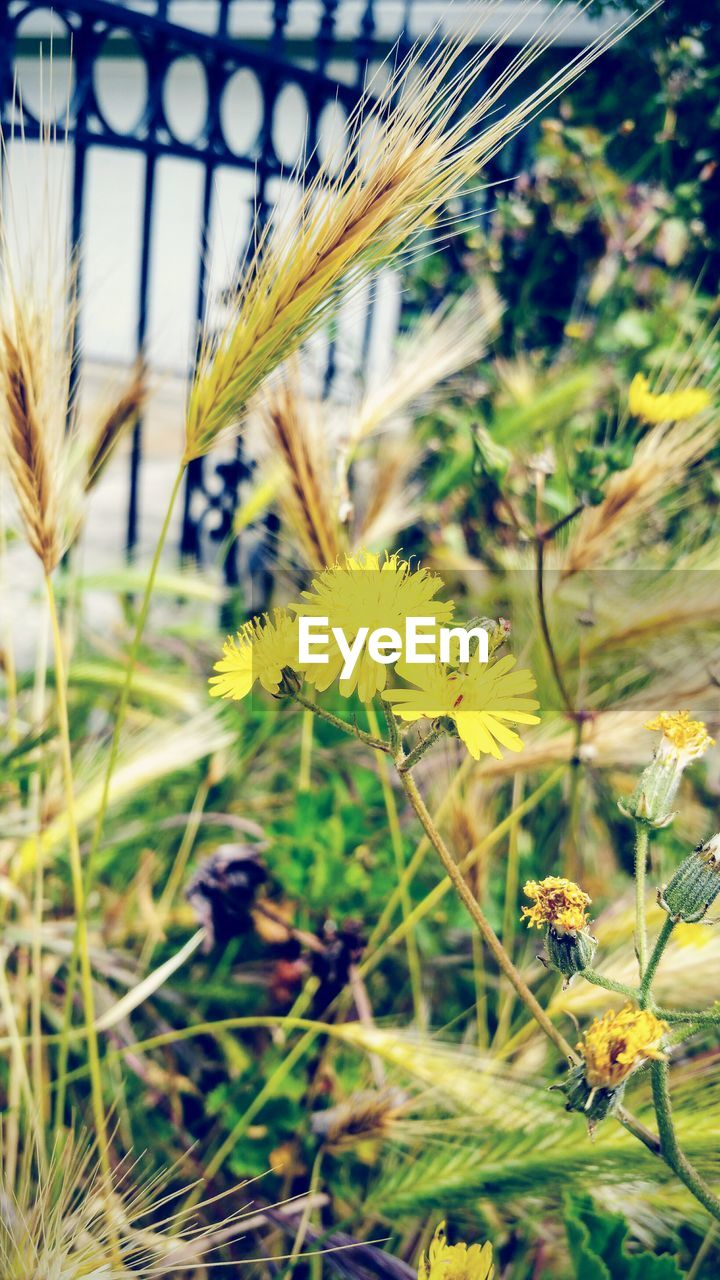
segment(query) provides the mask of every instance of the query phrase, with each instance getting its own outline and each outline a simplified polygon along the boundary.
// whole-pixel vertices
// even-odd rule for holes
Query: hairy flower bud
[[[545,937],[546,956],[549,967],[559,972],[568,980],[578,973],[591,966],[597,947],[597,941],[586,929],[576,933],[559,933],[549,924]]]
[[[707,842],[699,845],[679,866],[670,880],[659,892],[658,901],[674,921],[695,922],[702,920],[720,891],[720,834],[716,834]]]
[[[563,1093],[565,1097],[565,1106],[567,1111],[579,1112],[583,1114],[591,1128],[598,1122],[615,1113],[622,1102],[625,1089],[625,1080],[615,1087],[591,1087],[587,1081],[584,1063],[572,1068],[563,1082],[551,1087]]]

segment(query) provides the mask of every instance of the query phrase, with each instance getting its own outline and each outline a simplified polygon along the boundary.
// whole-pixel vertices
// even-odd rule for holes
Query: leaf
[[[599,1214],[587,1196],[577,1196],[567,1200],[566,1227],[569,1249],[577,1280],[682,1280],[683,1275],[674,1259],[667,1255],[659,1257],[646,1251],[630,1254],[625,1250],[629,1229],[621,1216],[608,1213]]]
[[[124,595],[140,595],[146,586],[148,571],[145,567],[130,565],[94,574],[88,574],[77,580],[70,577],[59,576],[55,589],[58,599],[63,600],[88,591],[102,591]],[[156,575],[153,588],[153,597],[169,598],[174,601],[181,599],[220,604],[226,599],[227,593],[223,586],[209,577],[207,573],[201,573],[187,568],[177,571],[163,570]]]

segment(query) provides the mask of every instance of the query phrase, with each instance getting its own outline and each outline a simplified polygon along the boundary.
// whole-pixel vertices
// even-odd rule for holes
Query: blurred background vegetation
[[[643,1148],[611,1122],[591,1141],[579,1116],[566,1117],[549,1084],[546,1049],[475,939],[460,903],[437,887],[440,871],[379,760],[322,723],[309,742],[306,718],[261,695],[216,713],[207,708],[206,681],[225,629],[245,620],[253,602],[189,570],[164,575],[145,642],[91,902],[99,1010],[177,952],[196,927],[196,912],[213,921],[215,939],[108,1035],[107,1093],[115,1101],[118,1142],[154,1169],[176,1163],[177,1182],[198,1178],[235,1205],[252,1200],[264,1212],[242,1244],[219,1244],[217,1257],[258,1276],[385,1275],[388,1263],[350,1253],[276,1263],[298,1236],[269,1205],[309,1191],[304,1247],[332,1246],[343,1232],[411,1265],[445,1215],[454,1239],[492,1239],[502,1280],[712,1277],[719,1261],[703,1215]],[[380,546],[398,547],[439,569],[469,611],[513,619],[513,648],[537,673],[544,721],[520,758],[471,766],[449,740],[423,765],[423,781],[459,858],[472,854],[469,878],[514,959],[574,1039],[573,1024],[614,1002],[594,988],[561,992],[519,921],[524,879],[568,873],[590,892],[602,954],[617,977],[632,965],[631,836],[615,805],[653,746],[642,721],[667,704],[689,705],[717,731],[719,435],[686,461],[664,455],[662,484],[609,528],[592,560],[595,579],[558,587],[566,550],[589,509],[601,508],[613,477],[630,470],[649,428],[627,414],[628,386],[637,372],[717,386],[720,183],[719,24],[702,3],[666,3],[543,116],[529,163],[491,190],[491,216],[469,201],[450,209],[404,277],[409,324],[471,288],[492,286],[504,308],[483,358],[404,410],[360,449],[350,480],[367,504],[398,454],[399,487],[379,497]],[[124,631],[82,626],[81,563],[70,561],[65,580],[65,623],[74,642],[71,721],[78,762],[78,805],[87,832],[98,802],[97,728],[109,722],[122,674]],[[678,1052],[675,1105],[687,1150],[710,1177],[717,1176],[718,1048],[705,1033]],[[259,449],[259,468],[234,518],[242,540],[261,520],[272,535],[271,588],[310,567],[279,479]],[[69,879],[57,854],[65,834],[51,768],[42,835],[48,899],[56,905],[43,928],[58,999],[44,1015],[59,1026],[68,936]],[[686,782],[679,821],[663,837],[653,884],[715,823],[720,774],[712,758]],[[720,945],[714,930],[682,935],[661,976],[665,1000],[714,1000]],[[3,847],[12,851],[30,841],[25,816],[39,738],[7,733],[2,749]],[[568,518],[548,552],[557,651],[572,704],[569,715],[537,627],[535,534]],[[130,569],[105,583],[131,617],[136,582]],[[256,1024],[184,1035],[171,1031],[239,1018]],[[335,1036],[296,1029],[286,1016],[329,1021]],[[88,1103],[82,1067],[71,1080],[72,1106],[81,1114]],[[648,1087],[642,1078],[633,1089],[632,1108],[650,1119]],[[158,1044],[122,1055],[123,1047],[154,1037]],[[22,940],[22,923],[8,927],[7,946]]]

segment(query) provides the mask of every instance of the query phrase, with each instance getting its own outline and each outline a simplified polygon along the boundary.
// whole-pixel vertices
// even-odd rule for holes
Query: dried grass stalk
[[[399,436],[385,441],[374,459],[368,480],[364,487],[367,492],[367,500],[354,531],[355,545],[388,546],[400,531],[409,527],[419,516],[420,486],[412,483],[411,476],[418,471],[424,456],[424,450],[417,441],[405,436]],[[353,508],[352,503],[349,507],[350,514]]]
[[[59,520],[59,495],[61,483],[62,410],[53,396],[60,396],[59,405],[67,404],[67,370],[48,358],[47,317],[24,312],[16,306],[11,319],[3,323],[0,338],[0,385],[3,400],[2,415],[5,428],[5,456],[29,542],[48,574],[58,565],[63,549]]]
[[[626,470],[614,474],[609,481],[603,501],[582,516],[567,547],[562,572],[563,579],[577,572],[607,565],[609,557],[631,538],[639,520],[650,513],[671,490],[679,488],[691,466],[703,458],[717,438],[718,431],[714,411],[710,411],[687,421],[656,426],[641,440],[631,464]]]
[[[85,481],[85,491],[89,492],[97,482],[112,453],[121,439],[137,422],[147,398],[148,389],[147,380],[147,367],[144,361],[140,360],[134,366],[129,383],[105,414],[88,446],[87,453],[87,467]]]
[[[319,416],[323,407],[309,401],[300,384],[299,376],[295,375],[269,391],[261,408],[261,416],[275,461],[279,457],[282,461],[283,471],[279,497],[286,516],[297,534],[308,565],[313,568],[323,568],[335,562],[342,548],[331,477],[327,463],[327,443],[320,438]]]
[[[495,42],[468,54],[469,40],[446,44],[422,61],[428,47],[415,51],[393,76],[379,100],[365,97],[351,119],[345,167],[335,177],[322,170],[303,193],[298,214],[288,227],[261,234],[224,331],[215,342],[206,341],[189,397],[184,462],[207,453],[223,434],[233,431],[259,384],[337,309],[340,302],[369,274],[415,243],[447,201],[461,192],[505,142],[583,72],[584,68],[639,20],[621,21],[595,39],[519,103],[501,115],[493,116],[512,84],[553,42],[544,32],[517,52],[501,75],[467,107],[497,47],[506,41],[525,15],[524,6],[506,25]]]
[[[402,345],[392,369],[363,399],[354,425],[350,453],[354,446],[418,403],[443,382],[480,360],[486,352],[489,339],[497,330],[503,311],[503,304],[492,283],[488,281],[469,291],[460,298],[423,317]]]

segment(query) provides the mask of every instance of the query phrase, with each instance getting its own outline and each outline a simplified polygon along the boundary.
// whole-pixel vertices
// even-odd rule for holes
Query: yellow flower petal
[[[284,668],[296,669],[298,665],[298,624],[285,610],[275,610],[273,614],[253,619],[238,632],[237,637],[228,637],[223,649],[223,657],[213,669],[220,674],[209,679],[211,695],[240,701],[249,694],[256,680],[271,694],[277,693]]]
[[[698,387],[679,388],[661,393],[651,392],[647,378],[639,372],[631,382],[628,394],[628,406],[631,414],[652,425],[687,420],[711,406],[711,394],[706,388]]]
[[[585,1061],[585,1077],[591,1088],[617,1088],[637,1066],[648,1059],[663,1059],[661,1041],[668,1029],[667,1025],[648,1010],[640,1010],[628,1002],[620,1011],[609,1011],[601,1017],[595,1019],[577,1046]]]

